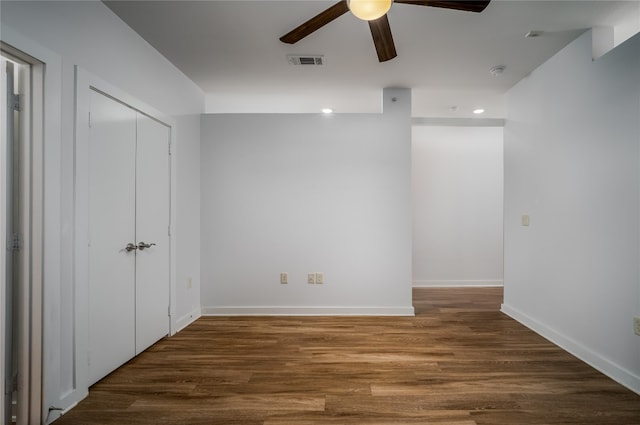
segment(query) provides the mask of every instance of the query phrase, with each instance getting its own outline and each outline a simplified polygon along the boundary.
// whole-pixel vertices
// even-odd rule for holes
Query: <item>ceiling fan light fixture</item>
[[[385,15],[390,9],[393,0],[346,0],[350,11],[358,18],[366,21],[370,21],[378,19]]]

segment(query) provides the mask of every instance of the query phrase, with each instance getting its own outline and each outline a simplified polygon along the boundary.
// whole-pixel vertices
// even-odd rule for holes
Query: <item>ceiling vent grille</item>
[[[318,66],[324,65],[324,55],[287,55],[287,60],[290,65]]]

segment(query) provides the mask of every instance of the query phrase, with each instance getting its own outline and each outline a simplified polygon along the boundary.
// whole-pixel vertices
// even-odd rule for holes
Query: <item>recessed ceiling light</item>
[[[326,114],[330,114],[334,112],[333,109],[329,108],[323,108],[322,111],[322,113]]]
[[[481,108],[480,108],[473,110],[473,113],[476,114],[481,114],[485,112],[485,110]]]

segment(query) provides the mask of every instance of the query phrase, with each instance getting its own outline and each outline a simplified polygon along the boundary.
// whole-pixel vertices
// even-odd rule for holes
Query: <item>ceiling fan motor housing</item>
[[[487,7],[491,0],[364,0],[340,0],[340,1],[292,30],[279,38],[283,43],[294,44],[309,35],[346,13],[350,11],[358,18],[368,21],[379,61],[384,62],[394,58],[397,56],[387,14],[393,2],[411,5],[437,7],[479,13]]]

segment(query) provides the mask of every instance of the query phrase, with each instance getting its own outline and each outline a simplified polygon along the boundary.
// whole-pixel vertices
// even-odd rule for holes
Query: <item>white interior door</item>
[[[136,256],[136,355],[169,333],[170,256],[169,239],[170,183],[169,150],[170,128],[138,112],[137,122],[136,223],[136,238],[138,245]]]
[[[136,112],[111,98],[90,90],[90,103],[91,113],[89,135],[89,332],[89,376],[91,385],[135,355],[135,260],[136,250],[126,251],[127,243],[135,244],[136,130]]]

